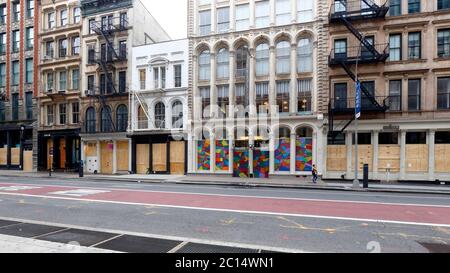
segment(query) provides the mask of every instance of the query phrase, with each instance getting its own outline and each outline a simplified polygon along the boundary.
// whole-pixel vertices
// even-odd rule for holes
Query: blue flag
[[[356,96],[355,111],[355,115],[356,119],[359,119],[361,116],[361,84],[359,80],[356,83]]]

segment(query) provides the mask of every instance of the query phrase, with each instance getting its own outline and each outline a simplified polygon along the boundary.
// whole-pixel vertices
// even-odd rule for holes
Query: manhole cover
[[[221,246],[205,244],[189,243],[188,243],[176,252],[177,253],[258,253],[258,250],[254,249],[250,249],[233,247]]]
[[[175,241],[159,239],[126,235],[122,236],[112,240],[96,246],[96,248],[106,249],[115,251],[133,253],[166,253],[181,243],[181,241]]]

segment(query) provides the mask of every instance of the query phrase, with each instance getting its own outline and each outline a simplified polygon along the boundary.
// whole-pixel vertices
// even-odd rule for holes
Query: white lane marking
[[[0,191],[19,191],[26,190],[39,189],[42,187],[28,186],[9,186],[5,187],[0,187]]]
[[[212,240],[201,239],[185,237],[172,236],[156,234],[145,233],[126,231],[110,229],[100,228],[95,228],[73,225],[43,221],[27,220],[22,219],[5,217],[1,217],[2,220],[16,221],[33,224],[56,226],[63,228],[76,229],[84,230],[89,231],[109,233],[118,234],[118,236],[128,235],[142,237],[185,242],[185,241],[193,243],[216,245],[223,246],[241,248],[260,249],[270,251],[280,252],[297,253],[312,253],[304,250],[297,249],[274,247],[261,245],[227,242]]]
[[[78,189],[74,190],[63,191],[51,192],[47,194],[55,195],[59,195],[75,197],[83,197],[87,196],[92,195],[103,193],[109,193],[110,191],[99,190],[87,189]]]
[[[378,202],[370,201],[339,200],[328,199],[324,200],[325,199],[300,198],[282,197],[264,196],[242,195],[224,194],[204,193],[184,192],[168,191],[146,190],[124,189],[113,189],[116,191],[144,192],[151,193],[177,194],[210,196],[221,197],[230,197],[241,198],[264,199],[289,200],[294,201],[307,201],[316,202],[339,203],[364,204],[389,205],[394,206],[398,206],[431,207],[446,208],[450,208],[450,205],[443,205],[423,204],[401,203]],[[85,187],[90,189],[107,190],[107,188],[89,187]],[[67,188],[67,186],[63,186],[49,185],[49,187],[54,187]]]
[[[303,214],[281,213],[277,212],[257,211],[238,210],[228,209],[221,209],[204,207],[186,206],[166,205],[162,204],[144,203],[138,203],[117,201],[84,199],[78,198],[63,197],[35,195],[15,193],[4,193],[0,192],[0,195],[5,195],[22,196],[38,198],[49,199],[56,199],[74,201],[88,202],[97,203],[105,203],[127,205],[146,206],[150,206],[172,208],[209,211],[222,212],[244,213],[251,214],[276,215],[281,216],[289,216],[296,217],[313,218],[324,219],[343,220],[363,222],[386,223],[394,224],[415,225],[423,226],[444,227],[450,227],[450,224],[438,224],[434,223],[414,222],[401,221],[387,220],[347,217],[329,216],[313,215]]]

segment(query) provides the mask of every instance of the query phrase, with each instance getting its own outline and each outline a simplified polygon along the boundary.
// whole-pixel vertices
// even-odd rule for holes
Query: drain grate
[[[0,234],[15,236],[21,237],[30,238],[49,233],[58,231],[59,230],[63,230],[64,228],[52,226],[43,225],[31,224],[27,224],[23,223],[23,224],[14,225],[14,226],[5,227],[0,229]]]
[[[192,243],[188,243],[176,252],[177,253],[231,253],[235,254],[242,253],[258,253],[258,250],[254,249],[250,249],[233,247],[221,246],[205,244]]]
[[[0,220],[0,228],[12,225],[20,224],[20,222],[9,221],[5,220]]]
[[[67,244],[71,242],[77,242],[82,246],[86,246],[88,247],[104,241],[111,238],[112,238],[118,235],[116,234],[100,232],[86,230],[72,229],[67,230],[48,235],[36,238],[36,239]]]
[[[124,235],[117,238],[107,242],[101,244],[96,246],[96,248],[106,249],[115,251],[133,253],[166,253],[182,242],[180,241],[175,241],[159,239],[126,235]]]
[[[445,244],[429,243],[423,242],[419,242],[422,246],[429,250],[430,253],[450,253],[450,245]]]

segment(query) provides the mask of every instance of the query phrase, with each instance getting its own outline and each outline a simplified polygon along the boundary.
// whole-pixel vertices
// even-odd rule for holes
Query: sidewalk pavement
[[[313,184],[311,177],[279,176],[266,179],[250,178],[236,178],[229,175],[137,175],[101,175],[85,174],[84,179],[100,181],[117,181],[147,183],[165,183],[188,184],[213,185],[231,186],[252,187],[291,188],[330,190],[363,191],[388,192],[419,193],[450,194],[450,185],[437,185],[430,182],[414,182],[409,183],[405,182],[400,183],[396,182],[385,183],[373,182],[369,183],[369,189],[362,189],[362,184],[360,189],[354,189],[352,181],[326,180],[319,180],[318,184]],[[10,171],[0,170],[0,176],[13,177],[50,178],[47,172],[26,173],[19,171]],[[79,174],[54,172],[51,178],[58,179],[83,179],[78,177]]]
[[[95,248],[84,247],[74,242],[71,244],[67,244],[57,243],[33,239],[12,236],[4,235],[0,235],[0,253],[114,253],[114,251],[106,250]]]

